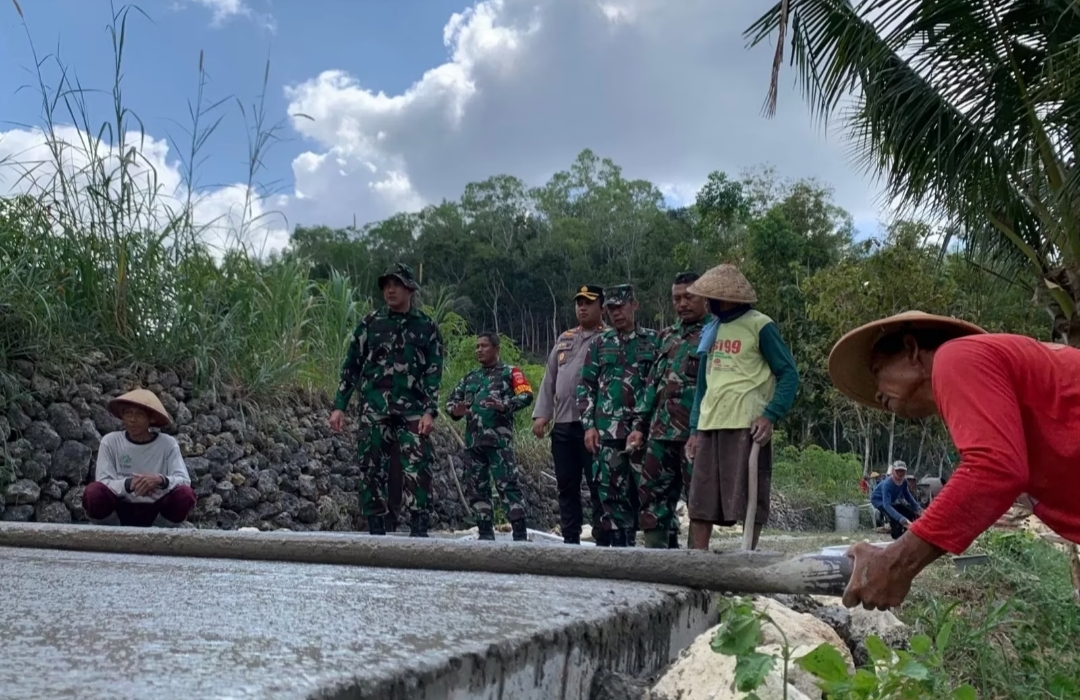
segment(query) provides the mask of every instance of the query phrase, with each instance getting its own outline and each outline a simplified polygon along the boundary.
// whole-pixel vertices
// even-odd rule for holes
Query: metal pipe
[[[775,593],[841,595],[851,574],[851,561],[844,555],[820,553],[788,558],[776,553],[735,551],[722,553],[693,550],[667,550],[636,548],[595,548],[527,543],[463,541],[439,538],[410,538],[356,534],[248,532],[187,529],[167,529],[0,522],[0,546],[150,555],[253,560],[425,570],[466,571],[632,581],[746,594]]]

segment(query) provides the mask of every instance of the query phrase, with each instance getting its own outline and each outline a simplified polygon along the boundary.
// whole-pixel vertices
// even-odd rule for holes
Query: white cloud
[[[299,196],[288,203],[290,222],[342,225],[353,220],[368,221],[459,194],[466,183],[509,172],[537,185],[568,164],[586,146],[622,165],[627,176],[648,178],[677,199],[688,200],[713,169],[734,174],[767,161],[784,177],[814,176],[834,186],[838,200],[861,223],[877,218],[876,192],[848,161],[849,147],[837,134],[828,138],[813,124],[793,83],[793,71],[785,69],[777,116],[767,120],[761,113],[771,66],[771,48],[748,50],[742,33],[768,6],[769,2],[606,0],[485,0],[451,16],[443,32],[449,60],[425,72],[401,94],[376,93],[336,66],[286,90],[293,116],[292,125],[311,145],[292,164]]]
[[[245,18],[253,21],[263,28],[272,33],[276,32],[276,21],[270,13],[258,12],[244,0],[186,0],[212,11],[211,27],[220,27],[234,18]]]
[[[124,217],[124,227],[144,226],[155,231],[164,230],[166,223],[187,206],[189,191],[183,180],[180,161],[170,160],[168,143],[131,132],[125,136],[124,159],[118,147],[89,139],[85,133],[72,126],[58,126],[50,135],[40,129],[16,129],[0,133],[0,194],[32,194],[44,202],[67,202],[60,209],[71,209],[80,213],[79,222],[102,221],[102,216],[89,213],[88,186],[111,182],[112,202],[119,199],[119,175],[123,166],[136,193]],[[191,193],[191,217],[204,242],[218,255],[241,242],[258,255],[281,249],[287,244],[288,235],[281,217],[272,215],[273,205],[285,203],[280,200],[268,201],[255,194],[248,196],[249,189],[244,183]],[[69,185],[68,193],[60,192],[61,183]]]

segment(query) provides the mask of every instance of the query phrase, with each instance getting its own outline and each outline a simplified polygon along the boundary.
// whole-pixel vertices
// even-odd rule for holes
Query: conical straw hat
[[[687,291],[693,294],[715,300],[744,304],[752,304],[757,302],[757,296],[752,286],[742,273],[734,265],[722,264],[705,272],[701,277],[688,287]]]
[[[934,315],[919,311],[908,311],[869,323],[848,332],[835,344],[828,359],[828,370],[833,384],[844,395],[865,406],[885,410],[876,400],[877,380],[871,371],[871,358],[874,346],[884,337],[897,332],[905,332],[916,329],[937,329],[950,331],[957,337],[987,333],[983,329],[972,323],[957,318]]]
[[[109,411],[118,418],[122,418],[122,413],[125,405],[134,405],[147,410],[150,414],[150,425],[157,427],[165,427],[171,422],[171,418],[156,395],[152,392],[144,389],[136,389],[111,400],[108,405]]]

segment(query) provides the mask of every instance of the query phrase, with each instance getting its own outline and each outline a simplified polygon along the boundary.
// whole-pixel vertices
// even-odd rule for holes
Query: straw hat
[[[156,395],[152,392],[144,389],[136,389],[111,400],[108,405],[109,411],[118,418],[122,418],[123,409],[127,405],[133,405],[147,410],[150,415],[150,425],[157,427],[165,427],[171,422],[171,418]]]
[[[696,295],[715,300],[744,304],[752,304],[757,302],[757,296],[752,286],[742,273],[734,265],[722,264],[708,270],[697,280],[688,287],[687,291]]]
[[[870,369],[871,356],[874,345],[885,336],[917,329],[934,329],[953,332],[957,337],[987,333],[977,325],[956,318],[929,314],[919,311],[908,311],[866,324],[849,332],[836,342],[829,356],[828,369],[832,382],[841,393],[864,406],[881,409],[881,405],[876,401],[877,381]]]

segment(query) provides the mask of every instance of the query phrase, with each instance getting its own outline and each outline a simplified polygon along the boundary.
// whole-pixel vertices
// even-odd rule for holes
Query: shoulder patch
[[[517,395],[528,392],[533,392],[527,378],[519,368],[513,367],[511,370],[511,384],[514,394]]]

